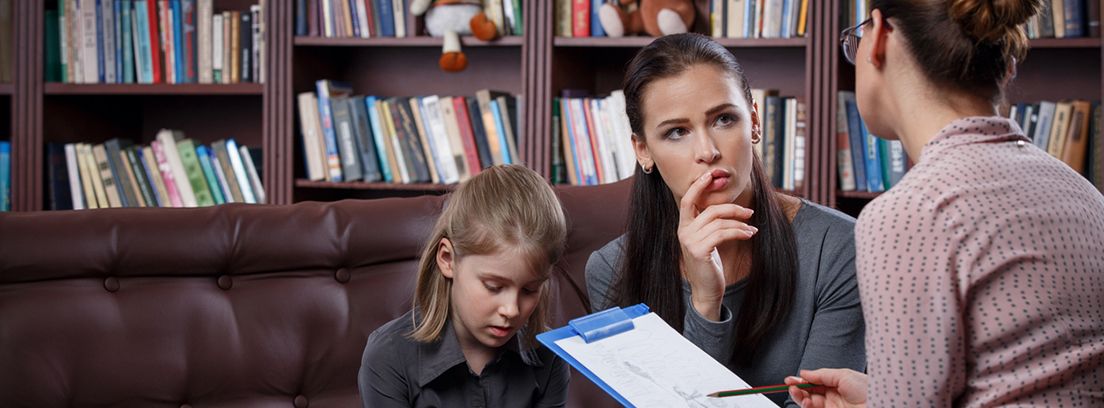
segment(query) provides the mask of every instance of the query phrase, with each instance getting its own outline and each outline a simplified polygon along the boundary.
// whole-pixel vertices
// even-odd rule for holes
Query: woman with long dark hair
[[[773,191],[752,145],[762,140],[761,127],[748,80],[732,53],[709,38],[695,33],[660,37],[636,54],[625,73],[624,92],[639,167],[636,173],[627,233],[591,255],[586,268],[587,284],[593,310],[644,303],[686,337],[752,385],[775,384],[803,369],[839,366],[864,369],[863,324],[854,267],[853,219],[842,213]],[[785,403],[786,395],[771,397],[777,403]]]

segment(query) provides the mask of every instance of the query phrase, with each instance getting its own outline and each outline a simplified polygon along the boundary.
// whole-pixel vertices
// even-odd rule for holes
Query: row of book
[[[839,178],[839,190],[844,191],[855,191],[878,192],[886,191],[899,182],[904,176],[910,166],[908,158],[900,141],[893,141],[882,139],[869,132],[858,111],[854,92],[842,91],[838,95],[836,139],[837,167]]]
[[[626,111],[623,91],[616,90],[606,97],[595,98],[584,96],[582,91],[568,90],[553,102],[552,167],[552,182],[579,185],[591,185],[609,183],[630,177],[634,174],[637,163],[631,139],[632,133]],[[804,186],[807,136],[807,105],[795,98],[778,96],[776,91],[756,89],[751,91],[755,100],[761,101],[760,122],[762,126],[762,141],[754,146],[764,168],[775,187],[788,190],[798,190]]]
[[[138,83],[143,84],[228,83],[265,82],[265,47],[264,0],[259,0],[247,10],[214,11],[214,0],[57,0],[57,9],[47,9],[45,16],[46,80],[50,82],[81,83]]]
[[[804,37],[806,31],[809,14],[809,0],[710,0],[710,21],[711,35],[716,38],[787,38]]]
[[[296,21],[295,32],[297,36],[313,36],[348,38],[403,37],[417,35],[407,21],[409,10],[406,0],[296,0]],[[522,0],[483,0],[483,10],[489,20],[495,24],[499,35],[522,35],[523,29]]]
[[[1099,101],[1091,102],[1084,100],[1073,100],[1060,102],[1044,101],[1033,103],[1019,103],[1009,106],[1008,117],[1015,120],[1036,146],[1064,162],[1079,173],[1094,175],[1087,164],[1090,153],[1090,148],[1092,140],[1100,140],[1097,135],[1101,132],[1101,109]]]
[[[183,132],[163,129],[148,146],[134,145],[127,139],[113,138],[101,144],[77,143],[51,143],[47,145],[49,204],[52,209],[112,208],[127,207],[187,207],[208,206],[229,203],[264,203],[266,199],[258,168],[254,163],[262,158],[259,152],[237,144],[233,138],[218,140],[207,147],[183,136]]]
[[[1063,38],[1100,37],[1100,0],[1043,0],[1040,12],[1030,19],[1026,26],[1026,31],[1029,38]]]
[[[474,98],[461,96],[382,97],[354,95],[349,84],[326,80],[316,82],[316,91],[298,94],[298,112],[307,176],[310,180],[406,183],[456,183],[467,179],[489,165],[519,163],[517,144],[520,102],[517,97],[503,92],[487,90],[477,91]]]
[[[0,141],[0,212],[11,211],[11,143],[8,141]]]
[[[1063,38],[1100,37],[1101,0],[1041,0],[1041,10],[1025,24],[1026,34],[1030,39],[1045,38]],[[842,18],[845,27],[854,26],[868,17],[872,8],[872,0],[851,0],[846,2]]]
[[[774,187],[793,191],[803,188],[805,180],[808,109],[804,102],[792,97],[779,97],[776,92],[752,89],[753,100],[759,101],[760,110],[759,114],[762,131],[762,141],[754,146],[761,160],[764,168]]]

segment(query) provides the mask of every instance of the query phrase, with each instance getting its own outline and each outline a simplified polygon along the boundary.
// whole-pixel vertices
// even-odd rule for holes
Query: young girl
[[[805,372],[786,381],[794,385],[804,380],[824,386],[808,390],[791,388],[791,395],[805,407],[843,407],[868,405],[878,407],[1104,406],[1104,244],[1104,198],[1085,178],[1032,144],[1015,122],[999,116],[995,108],[1029,45],[1023,27],[1042,5],[1040,0],[1002,1],[958,0],[925,1],[873,0],[870,19],[842,33],[845,58],[856,65],[856,96],[859,110],[873,135],[900,140],[915,165],[897,185],[865,207],[856,226],[857,268],[862,300],[866,305],[868,374],[842,369]]]
[[[420,261],[413,310],[375,330],[366,343],[358,379],[364,407],[552,407],[565,405],[569,372],[565,363],[546,348],[536,348],[535,334],[546,328],[547,290],[550,268],[562,254],[566,233],[565,219],[559,201],[547,183],[535,172],[520,165],[493,166],[463,184],[452,194],[433,231]]]

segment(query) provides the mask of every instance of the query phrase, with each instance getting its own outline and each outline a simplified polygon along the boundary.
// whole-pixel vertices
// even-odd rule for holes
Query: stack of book
[[[11,145],[9,141],[0,141],[0,212],[11,210]]]
[[[1080,100],[1058,102],[1044,101],[1036,103],[1017,103],[1009,107],[1008,117],[1014,119],[1028,137],[1032,138],[1034,144],[1064,162],[1077,172],[1084,174],[1099,185],[1102,180],[1099,174],[1100,161],[1104,159],[1100,154],[1100,146],[1092,146],[1092,141],[1100,141],[1101,113],[1100,103]],[[1095,158],[1089,159],[1095,154]]]
[[[63,144],[53,143],[47,145],[48,162],[49,204],[52,209],[114,208],[121,207],[188,207],[207,206],[228,203],[265,203],[265,194],[255,161],[260,161],[259,151],[252,151],[231,138],[217,141],[207,146],[186,138],[181,131],[161,130],[149,146],[136,146],[126,139],[113,138],[102,144],[74,143]]]
[[[855,191],[878,192],[886,191],[899,182],[909,168],[908,158],[900,141],[891,141],[880,138],[869,132],[857,109],[854,92],[844,91],[838,94],[836,141],[837,147],[837,164],[839,175],[839,187],[841,191]]]
[[[809,17],[809,0],[710,0],[710,21],[711,35],[716,38],[787,38],[804,37]]]
[[[214,0],[57,0],[57,8],[46,10],[46,80],[50,82],[123,84],[128,83],[153,84],[162,83],[173,84],[196,83],[210,84],[264,82],[266,73],[264,61],[265,55],[264,0],[244,11],[232,10],[216,12],[213,7]]]
[[[408,26],[407,19],[409,13],[407,2],[403,0],[296,0],[296,36],[312,36],[349,38],[404,37],[416,35],[413,27]],[[522,35],[523,29],[522,0],[482,0],[484,11],[490,21],[494,23],[500,35]]]
[[[327,80],[316,81],[316,92],[306,92],[298,95],[298,114],[308,179],[335,182],[354,181],[400,183],[426,183],[449,184],[464,181],[490,165],[519,163],[517,144],[520,102],[517,97],[503,92],[487,90],[477,91],[475,97],[450,96],[392,97],[388,98],[355,95],[348,84]]]

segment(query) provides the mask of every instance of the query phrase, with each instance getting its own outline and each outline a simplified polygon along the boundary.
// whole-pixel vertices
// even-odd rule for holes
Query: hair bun
[[[949,0],[949,17],[958,23],[965,33],[975,40],[981,42],[993,43],[1011,36],[1018,36],[1019,26],[1025,23],[1038,12],[1041,6],[1041,0]]]

